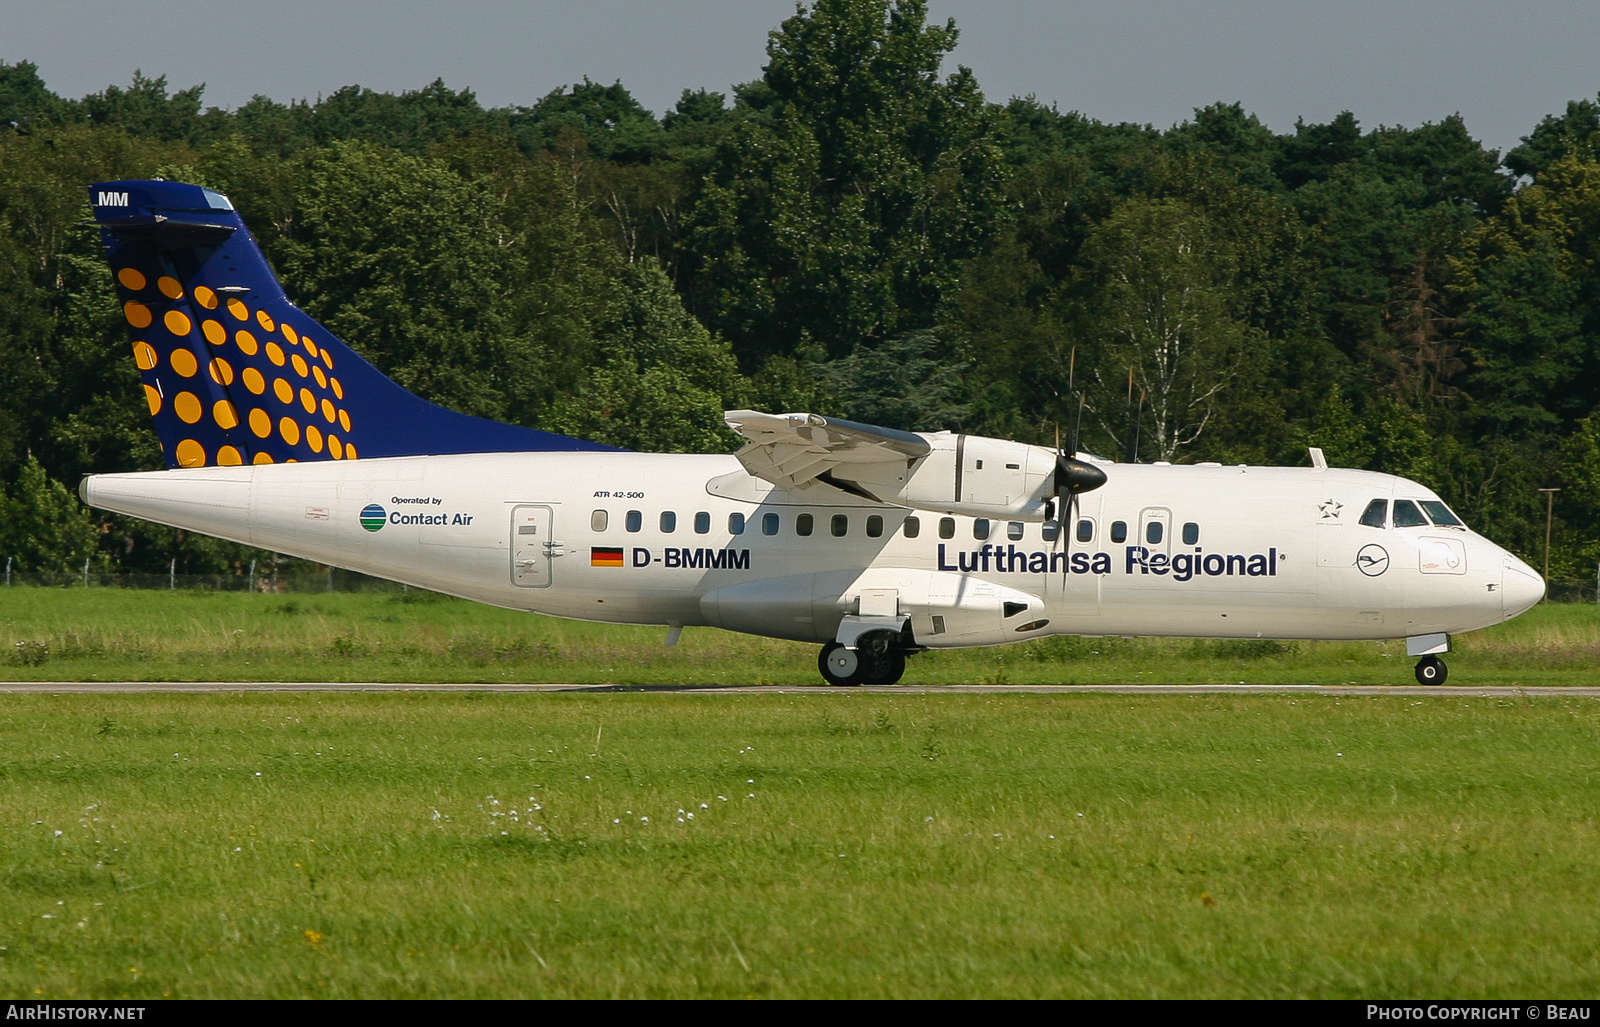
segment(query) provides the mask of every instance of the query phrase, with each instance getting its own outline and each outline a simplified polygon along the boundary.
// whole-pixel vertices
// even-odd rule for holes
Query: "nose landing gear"
[[[892,643],[893,636],[886,632],[873,632],[860,638],[856,649],[850,649],[837,642],[831,642],[824,646],[819,655],[818,667],[823,678],[831,685],[839,686],[878,685],[892,685],[899,681],[905,670],[906,652]]]
[[[1416,664],[1415,673],[1416,678],[1419,683],[1426,686],[1435,686],[1444,684],[1448,676],[1448,669],[1444,661],[1435,655],[1426,655]]]

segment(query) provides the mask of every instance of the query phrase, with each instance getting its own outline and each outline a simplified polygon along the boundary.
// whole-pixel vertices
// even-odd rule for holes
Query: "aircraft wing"
[[[929,441],[917,434],[806,413],[769,414],[748,410],[725,411],[725,422],[749,442],[734,455],[750,474],[785,489],[805,488],[820,481],[850,493],[881,501],[898,492],[905,482],[910,465],[933,451]]]

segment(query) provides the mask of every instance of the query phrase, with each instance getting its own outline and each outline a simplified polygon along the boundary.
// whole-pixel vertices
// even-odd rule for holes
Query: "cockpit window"
[[[1422,513],[1412,501],[1406,500],[1397,500],[1394,504],[1394,526],[1398,528],[1407,527],[1427,526],[1428,522]]]
[[[1440,501],[1420,501],[1420,505],[1431,519],[1435,525],[1442,526],[1465,527],[1463,523]]]
[[[1383,499],[1374,499],[1368,505],[1358,521],[1361,525],[1379,528],[1385,527],[1387,518],[1388,501]]]

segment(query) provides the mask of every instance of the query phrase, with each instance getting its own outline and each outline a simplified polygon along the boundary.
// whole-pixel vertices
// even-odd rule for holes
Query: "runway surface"
[[[0,694],[52,694],[282,692],[514,692],[603,693],[643,692],[700,695],[793,694],[835,695],[842,694],[1059,694],[1092,693],[1130,695],[1187,695],[1288,694],[1339,696],[1501,697],[1571,697],[1600,698],[1600,686],[1545,687],[1465,686],[1182,685],[966,685],[833,688],[821,685],[702,686],[489,683],[445,684],[319,682],[0,682]]]

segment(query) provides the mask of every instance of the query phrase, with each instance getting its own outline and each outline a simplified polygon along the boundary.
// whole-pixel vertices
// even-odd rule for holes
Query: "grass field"
[[[0,696],[0,889],[0,993],[13,997],[956,997],[1593,997],[1600,988],[1600,701],[1569,696],[1518,700],[1373,697],[857,694],[823,689],[786,694],[295,694]]]
[[[1600,986],[1600,701],[1572,696],[1513,700],[1328,696],[866,695],[819,687],[782,695],[426,694],[0,695],[0,994],[17,997],[1008,996],[1012,997],[1593,996]],[[27,680],[359,680],[817,684],[814,647],[691,629],[677,649],[662,649],[663,630],[557,622],[420,593],[293,595],[0,588],[0,677]],[[1344,682],[1411,684],[1402,645],[1065,638],[997,649],[927,654],[912,661],[906,683]],[[1452,684],[1593,684],[1600,647],[1600,610],[1546,605],[1503,627],[1457,639]]]
[[[273,595],[221,592],[0,588],[0,680],[295,680],[462,682],[536,681],[642,684],[820,683],[814,646],[741,636],[713,629],[688,628],[679,647],[663,648],[665,628],[626,627],[563,621],[490,608],[425,592]],[[1238,683],[1413,684],[1412,667],[1402,644],[1060,638],[1010,646],[920,655],[909,662],[905,683]],[[1450,664],[1453,684],[1516,685],[1593,684],[1600,661],[1600,606],[1544,605],[1504,626],[1459,637]]]

